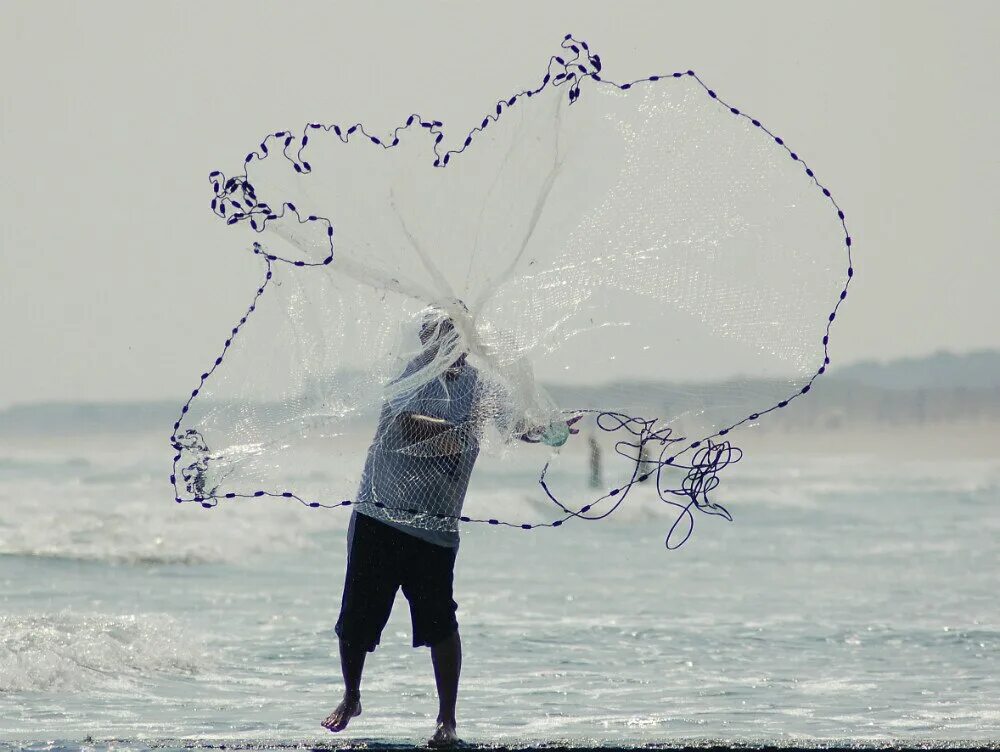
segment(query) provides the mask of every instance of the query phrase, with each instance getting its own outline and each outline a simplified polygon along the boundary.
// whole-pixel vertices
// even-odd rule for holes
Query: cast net
[[[212,174],[214,212],[245,235],[263,274],[214,364],[201,378],[174,429],[176,499],[214,506],[220,499],[277,496],[316,506],[355,506],[367,514],[423,530],[454,534],[463,519],[530,527],[605,517],[636,494],[681,508],[667,545],[676,545],[690,534],[693,509],[729,517],[713,497],[720,470],[739,456],[731,435],[804,395],[827,364],[829,329],[853,271],[843,214],[807,164],[759,121],[724,102],[690,71],[620,83],[607,80],[586,44],[568,37],[537,86],[501,100],[454,142],[439,122],[413,114],[387,132],[356,124],[309,123],[299,130],[272,133],[244,160],[242,175]]]

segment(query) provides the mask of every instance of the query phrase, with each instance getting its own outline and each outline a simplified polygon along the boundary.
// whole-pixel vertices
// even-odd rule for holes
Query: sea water
[[[726,476],[715,498],[726,503],[735,520],[701,517],[687,545],[671,552],[662,543],[674,516],[649,490],[631,496],[609,520],[531,531],[466,525],[457,562],[456,588],[464,656],[459,708],[460,735],[476,743],[611,745],[654,743],[983,742],[1000,738],[1000,461],[968,459],[934,464],[845,454],[834,456],[749,456]],[[347,513],[272,499],[224,503],[212,511],[174,503],[168,483],[169,449],[162,437],[40,440],[0,446],[0,742],[48,748],[341,743],[421,744],[433,730],[437,702],[428,649],[411,649],[408,610],[401,594],[379,648],[366,662],[362,714],[338,737],[319,726],[342,693],[334,633],[343,582]],[[485,472],[472,483],[470,504],[510,519],[557,517],[528,499],[538,493]]]

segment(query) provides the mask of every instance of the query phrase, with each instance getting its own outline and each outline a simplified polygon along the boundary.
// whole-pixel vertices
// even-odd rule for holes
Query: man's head
[[[426,313],[422,322],[419,336],[421,343],[425,345],[433,339],[440,340],[455,328],[453,320],[449,316],[438,310],[433,310]]]
[[[435,308],[426,312],[422,321],[419,337],[422,345],[427,346],[433,342],[431,346],[434,350],[447,340],[450,344],[445,346],[450,348],[452,337],[448,337],[456,329],[454,321],[449,315],[440,309]],[[466,362],[466,352],[461,352],[452,364],[451,369],[463,366]]]

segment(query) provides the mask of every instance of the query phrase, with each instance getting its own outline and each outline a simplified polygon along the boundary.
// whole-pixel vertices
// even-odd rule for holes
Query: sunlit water
[[[672,517],[652,497],[635,497],[609,521],[535,531],[466,527],[458,560],[456,590],[465,656],[459,707],[461,735],[470,742],[628,745],[652,742],[991,741],[1000,735],[1000,462],[968,461],[929,465],[852,457],[786,458],[748,457],[719,489],[736,519],[700,518],[692,539],[679,551],[666,551],[662,541]],[[173,505],[165,477],[165,446],[124,438],[99,451],[71,441],[0,448],[0,741],[74,747],[86,740],[125,740],[132,746],[271,743],[310,744],[364,740],[391,743],[423,742],[432,730],[436,704],[429,651],[411,649],[407,605],[400,595],[380,648],[368,660],[363,687],[364,714],[339,738],[319,727],[341,691],[334,633],[344,571],[346,514],[262,501],[206,509]],[[492,476],[472,489],[500,515],[518,519],[531,511],[520,490],[507,490]]]

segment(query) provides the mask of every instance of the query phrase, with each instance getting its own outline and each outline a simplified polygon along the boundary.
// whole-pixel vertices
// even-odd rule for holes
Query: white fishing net
[[[730,431],[801,393],[824,367],[829,323],[846,287],[849,259],[842,216],[803,162],[756,121],[722,103],[694,75],[656,77],[624,85],[601,80],[599,59],[573,39],[537,88],[500,101],[485,119],[453,141],[440,124],[413,115],[392,131],[324,123],[269,136],[234,179],[213,172],[214,211],[247,235],[266,277],[212,370],[206,373],[175,429],[177,498],[211,504],[220,498],[277,495],[325,506],[351,501],[370,514],[431,530],[455,531],[470,474],[483,489],[514,488],[543,502],[531,519],[509,520],[499,494],[483,493],[478,516],[533,526],[572,516],[602,516],[640,479],[648,476],[664,502],[683,495],[710,512],[702,468],[724,466]],[[595,446],[604,459],[599,488],[593,490]]]

